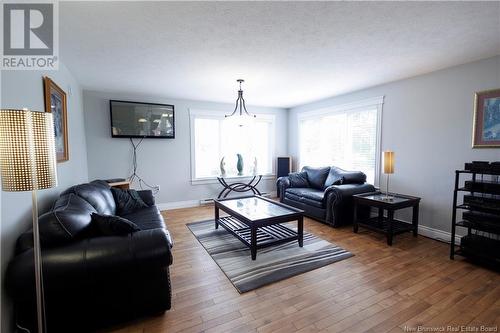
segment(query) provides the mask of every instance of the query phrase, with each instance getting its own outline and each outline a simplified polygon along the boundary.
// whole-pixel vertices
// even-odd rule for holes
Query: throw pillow
[[[93,226],[95,231],[100,235],[108,236],[112,236],[128,234],[133,232],[141,230],[136,224],[124,218],[118,216],[108,215],[103,215],[95,213],[92,213],[91,217]]]
[[[342,170],[340,169],[335,167],[331,167],[327,178],[325,182],[324,187],[325,189],[330,186],[335,185],[341,185],[342,183],[343,178],[342,175],[339,170]]]
[[[359,171],[357,172],[346,172],[342,177],[342,184],[362,184],[366,182],[366,176],[363,172]]]
[[[118,188],[111,188],[112,193],[116,204],[116,209],[117,215],[125,215],[133,212],[139,209],[148,207],[148,205],[142,200],[137,191],[131,189],[125,190]]]
[[[290,186],[293,188],[302,188],[309,187],[309,183],[307,177],[307,173],[305,172],[299,172],[297,173],[291,173],[289,174]]]
[[[310,185],[310,187],[322,190],[324,189],[324,185],[330,170],[330,167],[322,167],[318,168],[305,166],[302,170],[306,172],[307,174],[307,178]]]
[[[366,176],[363,172],[359,171],[347,171],[342,169],[338,167],[332,166],[329,173],[327,180],[325,182],[325,190],[329,186],[333,185],[354,184],[363,184],[366,180]]]

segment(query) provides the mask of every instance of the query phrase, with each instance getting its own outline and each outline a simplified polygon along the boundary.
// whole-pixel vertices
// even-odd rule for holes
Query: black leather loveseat
[[[278,178],[277,183],[278,193],[281,202],[296,207],[305,211],[305,215],[329,224],[335,227],[351,223],[353,218],[353,204],[352,195],[367,192],[372,192],[376,189],[370,184],[366,184],[366,175],[358,171],[356,172],[346,171],[333,166],[320,168],[304,167],[301,172],[288,174],[289,176]],[[358,214],[365,215],[370,212],[361,208]]]
[[[92,213],[116,215],[116,204],[109,186],[103,180],[74,186],[61,193],[50,212],[40,216],[39,223],[41,236],[44,288],[48,332],[61,332],[92,331],[100,327],[152,314],[159,314],[171,308],[171,290],[169,274],[169,266],[172,262],[171,246],[172,241],[163,219],[155,204],[151,191],[139,191],[139,196],[148,207],[139,209],[123,216],[137,225],[142,230],[118,236],[93,236],[88,232]],[[32,327],[36,312],[35,302],[32,231],[29,231],[19,237],[15,256],[8,267],[7,278],[7,287],[15,303],[16,322],[25,327]]]

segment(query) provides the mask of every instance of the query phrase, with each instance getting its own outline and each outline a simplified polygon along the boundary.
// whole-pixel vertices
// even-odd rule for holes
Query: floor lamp
[[[37,190],[55,187],[57,182],[53,119],[50,113],[25,110],[0,110],[0,163],[2,183],[2,190],[9,192],[32,191],[32,217],[34,244],[34,259],[38,333],[43,333],[45,327],[43,289],[43,283],[40,241],[38,223]]]

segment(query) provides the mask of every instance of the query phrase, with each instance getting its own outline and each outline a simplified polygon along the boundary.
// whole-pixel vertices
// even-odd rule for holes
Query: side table
[[[260,182],[262,178],[262,175],[255,175],[247,176],[249,175],[235,176],[229,176],[227,177],[222,175],[217,177],[217,179],[223,188],[219,194],[217,199],[226,198],[232,191],[240,193],[250,191],[255,195],[261,195],[261,192],[257,188],[257,186]],[[251,177],[249,181],[245,183],[242,181],[238,181],[239,178]],[[227,178],[232,178],[237,180],[236,182],[232,183],[228,183]]]
[[[353,195],[354,205],[353,231],[357,234],[359,226],[378,232],[385,234],[387,238],[387,244],[391,246],[395,235],[410,231],[413,232],[413,236],[416,237],[418,233],[418,219],[420,198],[406,195],[392,193],[388,194],[393,198],[390,200],[386,200],[385,195],[380,192],[372,192],[361,194]],[[358,206],[361,205],[378,208],[378,216],[365,219],[357,219]],[[413,207],[412,223],[405,222],[394,218],[394,212],[400,209],[407,208]],[[385,209],[387,212],[387,217],[383,214]]]

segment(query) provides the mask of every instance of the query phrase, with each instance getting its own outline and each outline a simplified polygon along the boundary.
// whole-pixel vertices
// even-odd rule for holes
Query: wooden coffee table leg
[[[299,247],[303,247],[303,218],[301,215],[298,220],[298,239]]]
[[[257,228],[255,227],[251,227],[251,254],[252,260],[256,260],[257,248]]]

